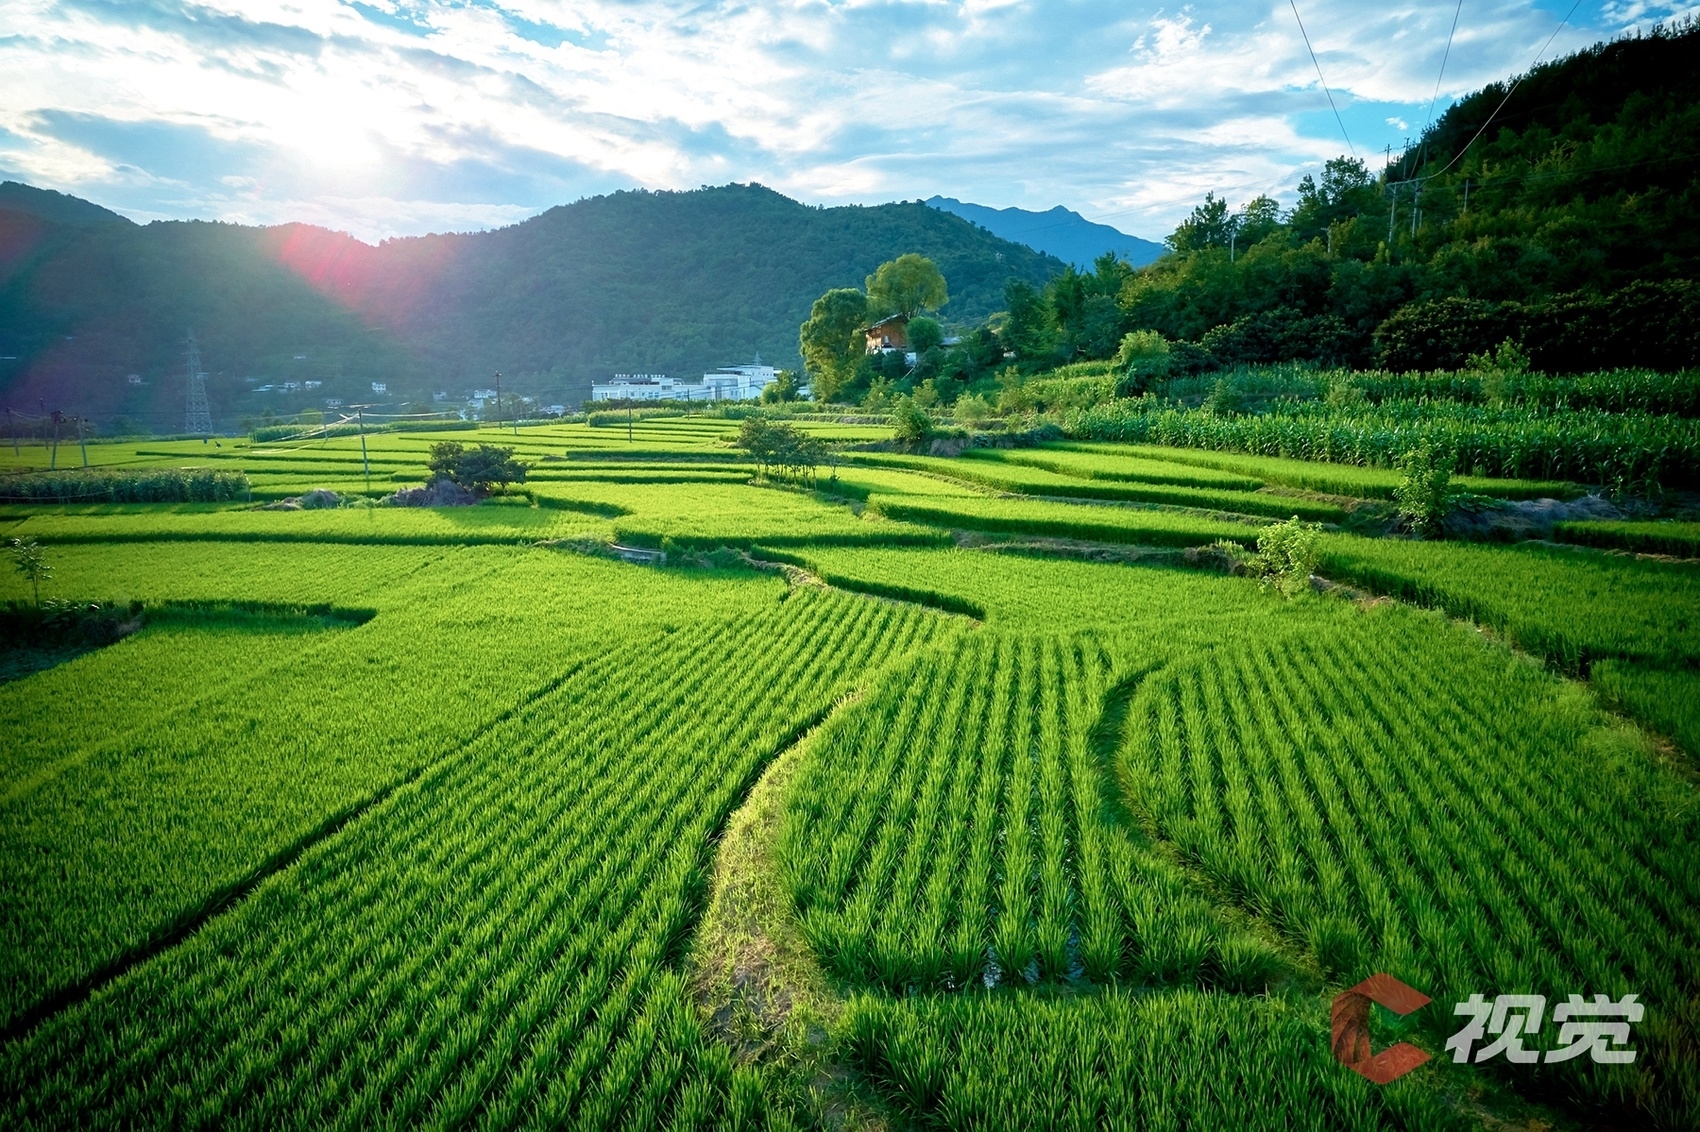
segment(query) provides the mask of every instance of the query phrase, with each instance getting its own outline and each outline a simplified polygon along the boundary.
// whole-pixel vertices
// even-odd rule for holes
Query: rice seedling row
[[[701,1126],[759,1116],[760,1084],[702,1038],[673,961],[700,892],[711,836],[762,763],[861,674],[926,639],[929,614],[830,594],[800,593],[756,613],[623,643],[260,888],[236,910],[95,998],[6,1049],[0,1071],[12,1117],[43,1126],[178,1122],[478,1124],[491,1127]],[[651,677],[705,662],[736,678],[705,686]],[[171,1020],[138,1030],[138,1016]],[[769,671],[795,673],[796,680],[771,681]]]
[[[904,497],[877,495],[870,498],[868,507],[891,519],[957,529],[1159,546],[1197,546],[1222,538],[1248,545],[1255,543],[1259,524],[1249,519],[1215,518],[1178,510],[1164,510],[1153,507],[1091,506],[1012,498]]]
[[[897,992],[1040,983],[1202,981],[1261,988],[1280,961],[1266,946],[1222,926],[1201,896],[1106,817],[1108,782],[1090,742],[1115,665],[1094,637],[1035,637],[979,632],[925,655],[832,725],[799,772],[778,846],[804,930],[827,968],[846,981]]]
[[[1392,499],[1402,476],[1396,469],[1209,449],[1140,444],[1071,442],[1042,448],[1043,458],[1067,457],[1084,461],[1086,467],[1095,467],[1100,460],[1113,469],[1123,460],[1148,461],[1235,474],[1296,489],[1363,498]],[[1580,486],[1561,480],[1530,480],[1464,475],[1454,475],[1452,485],[1471,493],[1506,499],[1571,498],[1581,494]]]
[[[0,1016],[7,1022],[129,954],[144,949],[316,830],[453,749],[556,681],[612,635],[641,632],[661,622],[686,623],[708,616],[689,581],[652,572],[632,577],[615,564],[560,553],[483,551],[441,562],[390,594],[376,618],[359,628],[321,634],[296,649],[257,645],[258,682],[221,681],[224,672],[201,668],[193,651],[154,676],[155,688],[144,704],[114,716],[100,741],[79,746],[66,742],[93,727],[43,730],[28,765],[29,789],[0,802],[0,863]],[[720,609],[734,610],[784,591],[777,581],[750,578],[719,587]],[[620,579],[643,601],[634,608],[606,605],[596,591]],[[505,591],[530,595],[526,605],[490,608],[489,594]]]
[[[1020,464],[1002,464],[989,460],[978,460],[889,456],[857,456],[883,466],[910,468],[1018,494],[1151,503],[1269,517],[1299,516],[1309,521],[1337,522],[1345,517],[1345,510],[1337,504],[1305,498],[1244,491],[1087,479]]]
[[[1530,664],[1505,657],[1457,632],[1401,632],[1377,618],[1372,632],[1277,636],[1221,648],[1169,667],[1142,686],[1132,704],[1119,766],[1131,803],[1151,834],[1170,842],[1238,904],[1278,927],[1342,985],[1384,970],[1446,1003],[1476,993],[1636,993],[1649,1005],[1648,1056],[1638,1062],[1634,1087],[1584,1061],[1556,1072],[1567,1086],[1603,1105],[1640,1093],[1645,1104],[1692,1112],[1700,1101],[1678,1067],[1700,960],[1700,847],[1688,831],[1692,789],[1652,756],[1641,739],[1597,711],[1586,694]],[[1436,1012],[1426,1020],[1437,1036],[1451,1033],[1453,1020]]]

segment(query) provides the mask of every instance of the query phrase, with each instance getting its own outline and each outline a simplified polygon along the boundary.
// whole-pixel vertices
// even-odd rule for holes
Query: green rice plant
[[[18,525],[17,529],[48,544],[169,541],[312,542],[352,545],[523,545],[549,539],[609,535],[607,520],[580,510],[520,506],[482,505],[457,508],[347,508],[291,511],[221,510],[129,510],[85,509],[76,513],[44,513]]]
[[[1700,522],[1618,520],[1614,521],[1568,521],[1554,524],[1553,537],[1560,541],[1592,546],[1690,558],[1700,558]]]
[[[86,1127],[90,1121],[159,1125],[194,1120],[231,1124],[450,1124],[474,1119],[486,1126],[649,1127],[654,1120],[758,1127],[777,1114],[762,1081],[703,1036],[677,963],[709,862],[712,838],[763,765],[871,670],[927,640],[936,619],[921,611],[827,593],[798,592],[782,602],[769,601],[720,605],[701,593],[695,620],[626,633],[525,692],[460,742],[439,748],[423,771],[375,798],[362,818],[321,839],[184,942],[133,968],[96,997],[58,1013],[0,1052],[0,1106],[10,1124]],[[652,678],[695,666],[721,675],[711,683]]]
[[[1590,682],[1611,705],[1673,740],[1692,758],[1700,758],[1700,671],[1693,667],[1665,668],[1619,660],[1604,660],[1594,665],[1590,673]]]
[[[957,638],[921,655],[828,727],[797,771],[778,848],[805,933],[828,970],[849,982],[900,992],[1041,983],[1194,980],[1260,988],[1279,963],[1267,948],[1219,923],[1204,897],[1105,815],[1108,780],[1091,741],[1115,676],[1112,657],[1094,637],[1040,637],[979,632]],[[1178,961],[1176,941],[1196,940],[1189,957]]]
[[[1017,494],[1103,500],[1143,502],[1269,517],[1297,514],[1311,520],[1337,522],[1345,517],[1345,510],[1336,503],[1263,493],[1129,481],[1085,479],[1024,464],[914,456],[857,457],[888,466],[909,468]]]
[[[1311,1129],[1468,1128],[1474,1123],[1445,1106],[1434,1087],[1438,1072],[1428,1068],[1381,1088],[1335,1065],[1329,1053],[1327,1011],[1324,1003],[1171,989],[1137,995],[1118,992],[1045,998],[974,994],[896,1000],[867,996],[853,1000],[845,1022],[852,1062],[877,1083],[903,1116],[918,1125],[971,1129],[1229,1128],[1259,1130]]]
[[[1596,660],[1616,657],[1676,666],[1700,658],[1700,578],[1685,564],[1632,559],[1531,543],[1509,546],[1374,539],[1328,534],[1321,539],[1321,572],[1329,578],[1439,609],[1493,628],[1518,647],[1539,655],[1566,672],[1585,673]]]
[[[1342,986],[1384,970],[1446,1004],[1476,993],[1639,994],[1653,1021],[1637,1033],[1649,1050],[1630,1067],[1573,1063],[1548,1072],[1596,1106],[1667,1126],[1689,1125],[1700,1104],[1681,1068],[1682,1049],[1693,1040],[1688,1006],[1700,983],[1700,849],[1684,831],[1694,811],[1693,787],[1653,755],[1641,737],[1598,711],[1584,691],[1457,629],[1396,610],[1361,618],[1355,631],[1270,637],[1224,646],[1168,667],[1141,686],[1132,703],[1120,765],[1131,805],[1150,835],[1170,843],[1245,910],[1272,923]],[[1457,1028],[1449,1012],[1435,1011],[1422,1022],[1437,1040]],[[1535,1045],[1556,1044],[1549,1030]]]
[[[1089,452],[1060,445],[1046,445],[1037,448],[993,449],[970,449],[962,454],[965,458],[1026,465],[1064,475],[1095,480],[1141,482],[1189,487],[1244,491],[1255,491],[1263,486],[1265,481],[1256,477],[1170,461],[1114,453],[1114,446],[1102,445]]]
[[[1156,445],[1087,443],[1057,445],[1057,449],[1093,462],[1103,458],[1112,468],[1118,460],[1128,459],[1232,473],[1295,489],[1362,498],[1392,500],[1402,477],[1396,469],[1324,462],[1320,460]],[[1453,482],[1463,491],[1497,498],[1526,499],[1549,497],[1568,499],[1583,494],[1577,484],[1561,481],[1511,479],[1454,475]]]
[[[1254,541],[1260,525],[1251,520],[1237,521],[1230,517],[1209,517],[1186,511],[1130,506],[1089,506],[1016,498],[952,498],[896,497],[879,495],[869,499],[869,507],[892,519],[956,529],[1158,546],[1195,546],[1222,539],[1248,544]]]
[[[83,681],[124,661],[160,656],[148,633],[4,689],[5,714],[21,725],[8,745],[0,850],[7,882],[0,895],[0,1016],[6,1024],[171,934],[280,856],[465,741],[572,668],[613,631],[646,633],[659,622],[701,619],[697,587],[662,572],[640,572],[583,556],[491,549],[441,557],[398,585],[375,581],[377,616],[361,628],[313,636],[250,630],[248,658],[229,674],[235,644],[208,633],[210,670],[198,667],[193,648],[152,672],[147,694],[121,704],[111,693],[78,693]],[[761,603],[784,591],[776,580],[751,578],[717,585],[723,610]],[[55,687],[77,715],[107,706],[99,721],[60,722],[39,717]],[[609,605],[597,589],[618,582],[647,600],[637,608]],[[490,599],[509,587],[525,601],[505,605]],[[477,677],[450,676],[445,657],[463,657],[454,667]],[[193,646],[193,633],[171,638]]]

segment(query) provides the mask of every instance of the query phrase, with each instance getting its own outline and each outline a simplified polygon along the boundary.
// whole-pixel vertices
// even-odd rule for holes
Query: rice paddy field
[[[1148,444],[1070,443],[928,455],[891,451],[883,427],[803,421],[835,454],[811,481],[764,478],[734,442],[738,422],[705,417],[350,437],[92,444],[4,451],[1,501],[0,540],[34,540],[51,570],[38,589],[9,563],[0,582],[0,1123],[9,1128],[248,1128],[1693,1129],[1700,1121],[1700,581],[1692,522],[1576,521],[1521,543],[1417,541],[1382,526],[1396,471]],[[1433,1001],[1405,1015],[1372,1010],[1370,1048],[1409,1043],[1427,1059],[1385,1085],[1372,1082],[1331,1032],[1337,998],[1373,975],[1391,975]],[[425,483],[431,443],[511,446],[527,478],[475,506],[397,507],[386,496]],[[1224,565],[1289,516],[1320,522],[1313,584],[1286,595]],[[1599,997],[1638,1007],[1598,1044],[1554,1012]],[[1475,1045],[1499,1056],[1454,1057],[1471,997],[1517,996]],[[1580,484],[1479,478],[1460,485],[1481,497],[1572,499]],[[113,502],[117,484],[219,483],[169,502]],[[91,604],[128,618],[111,638],[74,634]]]

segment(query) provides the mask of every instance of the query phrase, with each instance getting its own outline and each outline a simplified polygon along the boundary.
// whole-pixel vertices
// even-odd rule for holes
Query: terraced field
[[[1360,1128],[1693,1127],[1700,1112],[1700,1004],[1699,577],[1684,556],[1635,557],[1633,539],[1686,537],[1678,524],[1577,525],[1572,544],[1481,545],[1378,536],[1390,472],[1193,450],[1062,444],[927,457],[853,447],[885,436],[863,425],[801,424],[839,447],[813,488],[762,478],[733,442],[738,422],[695,416],[603,424],[368,435],[295,443],[92,445],[90,462],[117,469],[213,468],[246,474],[252,498],[221,503],[0,504],[0,538],[38,539],[52,568],[41,594],[65,625],[90,601],[136,610],[135,630],[0,686],[0,1122],[9,1127]],[[1550,1010],[1571,995],[1637,996],[1633,1061],[1454,1061],[1446,1044],[1470,995],[1544,995],[1549,1019],[1524,1045],[1538,1054],[1567,1044]],[[1412,1042],[1431,1060],[1383,1087],[1335,1060],[1329,1027],[1334,996],[1383,971],[1434,999],[1407,1020],[1372,1018],[1373,1046]],[[474,507],[405,508],[377,498],[423,479],[432,442],[510,445],[531,467],[523,485]],[[1316,587],[1289,597],[1222,566],[1292,513],[1320,518]],[[46,631],[26,579],[0,574],[8,634]],[[315,487],[343,493],[342,507],[263,509]],[[614,544],[666,550],[662,568],[613,559]],[[1516,498],[1549,485],[1483,480],[1471,489]],[[705,976],[701,955],[728,957],[722,979]]]

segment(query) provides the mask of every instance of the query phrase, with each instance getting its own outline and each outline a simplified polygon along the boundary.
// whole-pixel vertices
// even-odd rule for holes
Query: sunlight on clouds
[[[509,222],[553,204],[623,184],[666,189],[752,179],[813,201],[873,201],[941,193],[995,205],[1070,205],[1148,235],[1161,235],[1208,189],[1241,199],[1261,191],[1282,192],[1340,147],[1337,133],[1315,127],[1322,92],[1286,3],[1134,9],[1104,0],[1060,6],[1021,0],[693,2],[689,0],[365,0],[210,0],[187,7],[11,0],[0,48],[0,164],[40,184],[83,194],[137,215],[206,215],[260,223],[297,217],[371,236]],[[1379,104],[1365,128],[1407,131],[1425,115],[1451,12],[1445,3],[1373,8],[1340,0],[1307,0],[1304,16],[1342,111],[1361,101]],[[1525,67],[1556,18],[1503,0],[1467,10],[1447,70],[1443,99]],[[1554,53],[1596,39],[1601,18],[1613,29],[1675,9],[1641,0],[1612,0],[1594,22],[1560,38]]]

